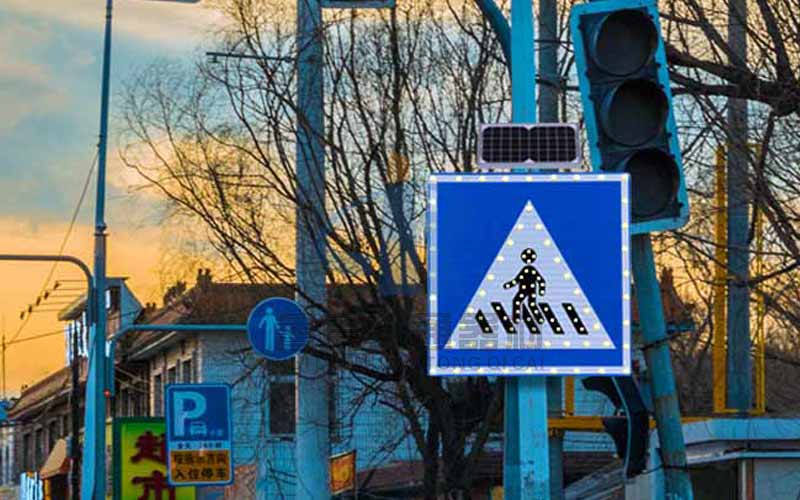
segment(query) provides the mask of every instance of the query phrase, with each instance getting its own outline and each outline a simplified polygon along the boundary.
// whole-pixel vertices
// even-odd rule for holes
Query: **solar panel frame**
[[[582,164],[582,151],[579,125],[570,123],[508,123],[504,124],[480,124],[479,129],[477,157],[479,169],[502,169],[525,168],[548,170],[586,170]]]

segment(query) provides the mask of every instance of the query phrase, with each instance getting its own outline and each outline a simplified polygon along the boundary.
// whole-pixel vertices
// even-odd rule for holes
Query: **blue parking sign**
[[[617,375],[630,373],[630,286],[629,179],[627,174],[470,174],[432,175],[429,184],[428,239],[429,284],[429,373],[433,375]]]
[[[172,486],[213,485],[225,485],[233,482],[231,393],[229,384],[168,384],[165,395],[168,481]]]

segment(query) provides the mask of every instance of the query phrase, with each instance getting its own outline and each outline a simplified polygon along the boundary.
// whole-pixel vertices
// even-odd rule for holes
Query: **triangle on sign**
[[[445,345],[445,349],[477,349],[516,350],[558,349],[615,349],[606,330],[532,203],[528,200],[519,216]]]

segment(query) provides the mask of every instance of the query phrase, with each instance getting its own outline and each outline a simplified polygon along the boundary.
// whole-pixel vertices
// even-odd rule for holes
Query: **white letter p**
[[[173,414],[175,415],[173,433],[177,436],[182,436],[186,435],[185,424],[186,420],[199,417],[205,413],[207,405],[205,397],[201,394],[197,392],[192,392],[186,391],[184,392],[176,392],[174,396],[173,409]],[[188,408],[187,402],[193,403],[192,408]]]

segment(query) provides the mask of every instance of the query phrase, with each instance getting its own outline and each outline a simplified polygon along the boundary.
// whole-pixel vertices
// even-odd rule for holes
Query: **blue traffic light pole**
[[[547,395],[545,377],[530,377],[506,377],[505,382],[504,436],[504,495],[509,500],[550,499]],[[534,123],[537,118],[536,108],[533,16],[531,0],[511,0],[511,69],[512,91],[512,122]]]
[[[576,64],[593,167],[596,171],[625,171],[631,175],[632,238],[630,252],[640,318],[641,334],[659,439],[659,451],[665,479],[666,498],[688,500],[693,496],[687,463],[675,379],[673,372],[659,283],[657,279],[650,232],[681,228],[689,219],[689,202],[682,171],[680,146],[672,106],[669,74],[656,0],[591,0],[573,5],[571,24]]]
[[[692,500],[693,493],[687,465],[684,439],[675,380],[672,369],[671,359],[659,283],[656,274],[651,240],[649,234],[640,234],[632,236],[632,265],[639,312],[639,319],[643,344],[649,375],[653,406],[659,440],[659,445],[666,486],[666,497],[675,500]]]

